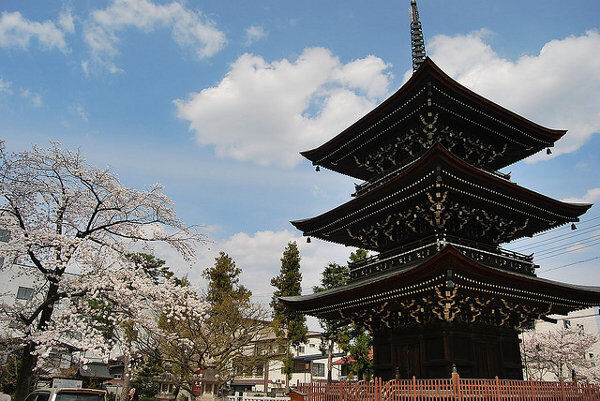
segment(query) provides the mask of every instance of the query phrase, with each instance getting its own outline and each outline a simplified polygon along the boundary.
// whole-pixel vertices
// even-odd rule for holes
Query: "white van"
[[[102,390],[69,388],[49,388],[47,389],[40,389],[33,392],[24,400],[26,401],[106,401],[106,392]]]

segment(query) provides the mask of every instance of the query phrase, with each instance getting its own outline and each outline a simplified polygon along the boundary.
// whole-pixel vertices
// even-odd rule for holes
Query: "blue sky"
[[[354,180],[322,170],[318,173],[297,155],[331,138],[398,89],[410,72],[408,0],[324,2],[258,1],[248,2],[218,1],[3,1],[0,7],[0,134],[11,150],[25,150],[33,143],[44,145],[55,139],[70,148],[79,148],[95,166],[111,165],[127,186],[138,187],[161,181],[181,217],[189,224],[203,224],[212,242],[200,250],[197,262],[191,268],[165,248],[156,250],[174,266],[197,280],[219,249],[229,252],[244,270],[244,281],[262,300],[270,297],[269,279],[278,272],[280,254],[288,240],[299,237],[288,220],[310,217],[350,199]],[[429,56],[451,76],[482,95],[542,125],[570,130],[551,156],[540,155],[508,167],[517,183],[556,198],[600,202],[600,135],[600,3],[596,1],[461,1],[421,0],[419,6]],[[553,270],[563,265],[600,256],[600,247],[594,241],[600,219],[580,224],[591,231],[576,238],[591,246],[540,261],[540,276],[576,283],[600,285],[599,259]],[[310,245],[301,240],[305,289],[317,283],[319,271],[330,260],[344,262],[351,249],[314,240]],[[545,249],[539,242],[555,233],[516,244],[526,253]],[[600,216],[596,205],[582,220]],[[553,246],[577,247],[571,240]],[[569,232],[563,227],[555,235]]]

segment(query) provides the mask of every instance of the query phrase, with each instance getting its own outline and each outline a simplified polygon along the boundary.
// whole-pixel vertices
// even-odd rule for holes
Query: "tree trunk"
[[[286,350],[284,366],[285,368],[285,393],[288,394],[290,393],[289,381],[291,373],[288,370],[288,363],[291,358],[290,351],[290,349],[291,345],[287,339],[288,334],[286,332]],[[293,366],[291,370],[293,373]]]
[[[129,368],[130,362],[130,356],[127,352],[123,356],[124,369],[123,370],[123,384],[119,398],[119,401],[129,401],[129,394],[131,383],[130,375],[131,373]]]
[[[332,379],[332,362],[333,354],[334,342],[331,340],[329,340],[328,349],[328,364],[327,383],[331,385]]]
[[[23,348],[20,367],[17,374],[17,380],[14,397],[15,401],[23,401],[34,387],[33,378],[34,380],[33,372],[37,363],[37,357],[31,353],[34,351],[35,346],[31,341]]]
[[[26,344],[23,350],[21,367],[19,369],[17,377],[17,382],[14,399],[16,401],[23,401],[33,388],[34,382],[34,371],[37,365],[38,357],[32,354],[35,349],[35,344],[29,340]],[[51,319],[54,304],[50,304],[42,310],[37,326],[37,330],[44,330]],[[58,292],[58,285],[52,282],[51,282],[48,289],[45,300],[54,298]]]

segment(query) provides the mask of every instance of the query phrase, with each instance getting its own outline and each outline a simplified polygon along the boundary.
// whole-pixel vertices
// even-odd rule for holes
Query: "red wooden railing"
[[[430,401],[434,400],[449,401],[468,401],[472,400],[481,401],[515,401],[519,400],[542,401],[600,401],[600,386],[590,384],[586,382],[548,382],[513,380],[487,379],[464,379],[456,377],[452,379],[427,379],[395,380],[384,382],[379,379],[369,382],[335,382],[328,384],[324,382],[302,383],[297,384],[296,390],[304,396],[304,401]]]

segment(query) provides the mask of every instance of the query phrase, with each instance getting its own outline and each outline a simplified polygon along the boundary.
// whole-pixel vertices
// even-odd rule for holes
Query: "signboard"
[[[194,395],[200,395],[202,392],[202,381],[198,380],[196,380],[195,382],[194,380],[193,391]]]
[[[53,378],[52,381],[52,388],[75,388],[80,389],[83,385],[83,381],[81,380],[73,379],[57,378]]]

